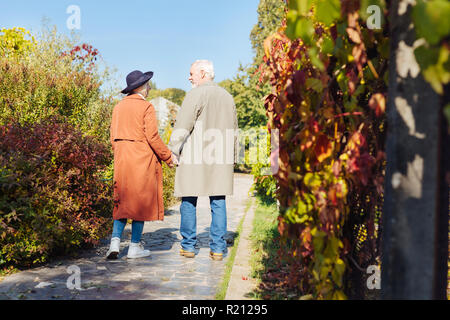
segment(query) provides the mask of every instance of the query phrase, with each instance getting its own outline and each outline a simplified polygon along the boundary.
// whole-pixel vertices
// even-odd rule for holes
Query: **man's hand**
[[[178,166],[179,165],[179,161],[176,155],[172,153],[172,162],[174,166]]]

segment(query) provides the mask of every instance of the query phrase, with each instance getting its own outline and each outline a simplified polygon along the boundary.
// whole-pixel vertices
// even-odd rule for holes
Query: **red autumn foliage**
[[[266,56],[263,70],[266,80],[271,83],[274,91],[265,99],[269,129],[280,129],[280,169],[276,176],[279,187],[278,198],[280,205],[279,230],[281,235],[291,243],[290,254],[297,268],[293,268],[289,276],[293,281],[288,282],[305,294],[310,294],[316,298],[334,299],[348,296],[361,298],[366,284],[360,276],[360,269],[371,264],[376,264],[379,256],[379,222],[383,197],[382,193],[384,161],[384,95],[386,88],[383,78],[387,70],[387,62],[380,53],[381,43],[385,44],[387,40],[383,34],[363,29],[364,22],[359,15],[359,1],[341,1],[341,17],[329,28],[323,28],[320,23],[315,23],[314,41],[309,45],[301,39],[289,39],[286,35],[286,23],[280,30],[265,41]],[[325,55],[322,44],[331,39],[334,50]],[[378,52],[377,59],[369,58],[368,51]],[[361,230],[367,230],[367,237],[361,237]]]
[[[0,265],[29,266],[46,261],[51,254],[68,252],[77,247],[96,244],[109,230],[112,201],[112,184],[103,177],[110,162],[110,151],[93,137],[87,137],[70,125],[57,118],[50,118],[41,123],[30,125],[11,124],[0,127],[0,241],[1,245],[0,258]]]

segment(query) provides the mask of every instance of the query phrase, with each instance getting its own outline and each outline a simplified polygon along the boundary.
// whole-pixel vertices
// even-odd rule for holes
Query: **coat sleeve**
[[[115,118],[114,113],[113,111],[113,113],[110,126],[110,142],[113,150],[114,152],[114,138],[113,127]]]
[[[154,109],[153,105],[149,104],[145,112],[144,117],[144,133],[146,137],[147,141],[159,159],[160,159],[168,164],[172,163],[172,156],[171,152],[161,139],[158,132],[158,128],[155,109]]]
[[[238,155],[239,157],[239,150],[240,146],[239,141],[239,130],[236,106],[233,100],[233,110],[234,130],[234,164],[237,164],[239,160]]]
[[[169,149],[179,158],[184,144],[191,133],[194,127],[195,123],[199,116],[202,110],[200,95],[200,91],[194,89],[187,94],[178,113],[176,120],[176,123],[172,132],[171,138],[169,144]]]

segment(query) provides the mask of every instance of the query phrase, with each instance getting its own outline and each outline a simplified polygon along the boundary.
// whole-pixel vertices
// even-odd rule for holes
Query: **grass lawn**
[[[302,295],[294,289],[290,289],[287,283],[287,276],[289,272],[289,264],[283,253],[283,246],[278,229],[278,209],[276,204],[270,204],[257,200],[255,211],[255,216],[251,238],[251,242],[253,253],[250,261],[252,272],[251,276],[258,281],[258,287],[250,294],[254,299],[271,300],[282,300],[299,298]]]

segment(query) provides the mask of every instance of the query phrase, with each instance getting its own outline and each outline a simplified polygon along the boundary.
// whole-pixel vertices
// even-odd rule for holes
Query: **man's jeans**
[[[227,226],[226,203],[225,196],[212,196],[210,199],[210,203],[212,218],[210,229],[210,248],[212,252],[227,254],[227,247],[225,237],[227,230]],[[195,246],[197,243],[197,222],[196,209],[198,197],[183,197],[180,209],[181,215],[181,221],[180,232],[183,238],[181,242],[181,247],[186,251],[195,252]]]

